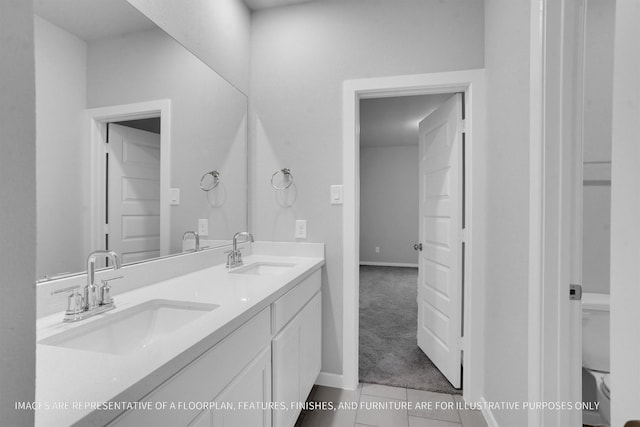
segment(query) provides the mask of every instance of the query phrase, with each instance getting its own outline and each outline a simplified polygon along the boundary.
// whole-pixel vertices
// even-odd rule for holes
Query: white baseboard
[[[482,406],[481,412],[486,422],[488,427],[499,427],[499,426],[491,410],[488,406],[487,401],[483,396],[481,399],[483,405]]]
[[[344,379],[343,375],[323,372],[320,373],[315,383],[322,386],[331,387],[345,389],[344,383]]]
[[[360,261],[359,265],[370,266],[377,266],[398,267],[407,267],[418,268],[419,266],[418,264],[410,263],[398,263],[380,262],[376,262]]]

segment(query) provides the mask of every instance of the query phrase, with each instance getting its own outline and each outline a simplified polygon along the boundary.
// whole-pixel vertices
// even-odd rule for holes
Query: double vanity
[[[43,301],[37,324],[36,426],[90,425],[135,426],[209,426],[214,425],[293,426],[321,368],[321,268],[324,263],[323,244],[269,243],[244,244],[244,265],[226,269],[222,249],[199,252],[124,267],[116,273],[123,275],[120,292],[112,291],[116,309],[76,322],[64,322],[61,301],[50,293],[74,284],[67,280],[54,281],[38,288],[39,301]],[[108,280],[113,271],[105,270],[97,273],[99,279]],[[192,271],[176,273],[176,266],[190,265]],[[143,282],[143,276],[149,282],[141,286],[133,282]]]

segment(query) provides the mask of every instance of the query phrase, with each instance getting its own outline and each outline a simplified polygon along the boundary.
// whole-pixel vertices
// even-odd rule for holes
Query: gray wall
[[[148,17],[226,79],[236,86],[246,94],[248,93],[249,85],[250,12],[242,0],[194,0],[184,1],[162,0],[126,0]]]
[[[585,184],[583,188],[583,284],[584,292],[609,293],[610,285],[611,183],[611,148],[613,85],[613,68],[615,13],[616,0],[586,0],[586,9],[584,97],[584,176]]]
[[[35,83],[32,2],[19,0],[0,1],[0,100],[0,136],[0,233],[0,287],[2,291],[0,313],[0,426],[27,426],[33,424],[33,411],[14,411],[14,401],[32,402],[35,398],[35,286],[36,230],[35,133]]]
[[[342,207],[329,204],[329,185],[342,183],[342,82],[349,79],[482,68],[484,64],[484,22],[482,1],[405,0],[397,2],[382,0],[359,0],[347,1],[328,0],[252,13],[250,102],[252,113],[250,120],[252,230],[257,240],[294,241],[294,220],[308,219],[308,242],[326,242],[326,266],[323,272],[323,372],[342,374],[342,269]],[[272,173],[283,167],[290,167],[295,177],[297,197],[292,207],[281,207],[269,182]]]
[[[84,213],[82,208],[85,189],[82,184],[87,181],[82,179],[84,123],[82,119],[86,108],[87,44],[82,40],[37,16],[34,21],[35,29],[37,155],[37,231],[37,265],[36,278],[67,272],[84,271],[86,260],[84,234]],[[65,248],[60,250],[62,243]]]
[[[528,331],[528,267],[529,245],[529,98],[530,13],[531,5],[530,0],[485,0],[485,64],[487,72],[488,114],[488,126],[486,228],[487,244],[485,255],[486,262],[485,385],[485,398],[489,401],[523,401],[527,399]],[[527,411],[494,410],[499,426],[527,426]]]
[[[611,138],[613,87],[613,77],[615,10],[616,0],[585,0],[586,6],[585,72],[584,77],[585,92],[584,112],[585,116],[584,127],[584,162],[611,161]]]
[[[360,152],[360,262],[412,264],[418,265],[418,255],[412,246],[419,241],[418,230],[419,205],[418,146],[361,147]],[[375,246],[380,247],[380,253],[375,252]]]

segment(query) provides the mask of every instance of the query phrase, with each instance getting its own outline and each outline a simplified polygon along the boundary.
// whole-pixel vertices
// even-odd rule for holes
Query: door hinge
[[[574,284],[570,284],[569,295],[570,300],[582,300],[582,286],[580,285]]]
[[[466,120],[462,119],[461,119],[458,124],[458,130],[460,133],[464,133],[467,131],[466,126]]]
[[[459,232],[459,238],[461,242],[466,242],[467,240],[467,234],[466,229],[461,229]]]
[[[104,224],[103,227],[103,233],[105,234],[109,234],[109,226],[108,224]]]
[[[463,350],[464,350],[464,337],[459,337],[458,340],[458,349]]]

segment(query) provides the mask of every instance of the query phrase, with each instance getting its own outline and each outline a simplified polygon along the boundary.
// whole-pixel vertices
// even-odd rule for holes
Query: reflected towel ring
[[[200,186],[201,190],[205,191],[209,191],[215,188],[219,185],[220,181],[220,173],[214,169],[213,171],[207,172],[202,176],[200,182]]]
[[[274,173],[271,178],[271,184],[274,189],[279,190],[283,190],[289,188],[293,182],[294,178],[289,168],[284,168],[275,172]],[[283,180],[288,178],[288,182],[282,186],[278,186],[274,183],[274,179],[278,174],[282,174],[283,176]]]

